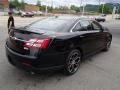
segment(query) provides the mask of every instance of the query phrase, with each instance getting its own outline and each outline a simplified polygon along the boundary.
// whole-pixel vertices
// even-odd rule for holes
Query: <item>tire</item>
[[[81,54],[79,50],[75,49],[76,50],[72,50],[69,54],[66,60],[64,71],[65,74],[68,75],[72,75],[76,73],[80,66],[81,60]]]
[[[102,21],[105,22],[105,20]]]
[[[106,41],[105,48],[104,47],[103,51],[108,51],[110,48],[112,39],[110,38],[109,37]]]

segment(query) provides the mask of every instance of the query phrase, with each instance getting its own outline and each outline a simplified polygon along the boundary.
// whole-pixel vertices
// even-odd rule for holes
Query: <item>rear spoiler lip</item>
[[[17,32],[21,31],[31,33],[40,35],[44,33],[37,33],[29,31],[22,29],[14,28],[11,30],[15,31],[19,31]],[[10,38],[14,40],[25,42],[29,42],[30,41],[20,39],[16,37],[9,35],[9,39]],[[53,37],[48,37],[50,36],[46,37],[49,39],[53,39]],[[41,37],[41,39],[42,39],[42,38]]]
[[[17,31],[17,30],[22,31],[24,31],[29,33],[40,34],[44,34],[42,33],[34,32],[26,30],[25,30],[24,26],[23,28],[12,28],[12,30]]]

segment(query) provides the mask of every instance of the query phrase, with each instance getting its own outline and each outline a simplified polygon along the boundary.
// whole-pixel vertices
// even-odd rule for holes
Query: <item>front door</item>
[[[99,49],[105,46],[105,39],[106,41],[104,34],[102,30],[102,26],[98,23],[96,21],[92,21],[91,23],[92,27],[92,32],[95,34],[93,34],[96,40],[95,44],[96,48],[94,49]]]
[[[94,32],[93,30],[92,32],[92,26],[89,21],[85,20],[80,20],[76,25],[74,29],[73,30],[75,33],[79,35],[78,39],[79,37],[78,41],[78,45],[83,49],[84,53],[84,54],[88,55],[88,54],[93,52],[94,51],[96,47],[96,42],[95,44],[96,40],[96,36]],[[79,29],[80,27],[80,31]]]

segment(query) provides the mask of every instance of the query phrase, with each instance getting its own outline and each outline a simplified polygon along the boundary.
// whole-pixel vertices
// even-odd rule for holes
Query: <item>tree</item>
[[[46,9],[46,5],[42,5],[40,9],[41,11],[45,11]]]
[[[74,6],[76,5],[71,5],[70,9],[76,11],[76,13],[80,12],[80,7]]]
[[[48,12],[52,13],[53,9],[53,7],[52,6],[48,6]]]
[[[11,0],[10,3],[12,5],[17,9],[21,8],[20,7],[20,4],[18,0]]]
[[[39,6],[39,10],[41,10],[41,1],[39,0],[37,0],[37,4],[35,5]]]
[[[112,6],[108,4],[104,4],[104,9],[103,7],[103,3],[101,6],[100,4],[99,12],[102,13],[102,8],[103,10],[104,15],[105,14],[111,14],[112,12]]]
[[[37,6],[41,6],[41,1],[39,0],[37,0]]]
[[[117,9],[117,13],[120,14],[120,6],[118,6]]]
[[[26,3],[25,4],[24,0],[21,0],[20,6],[22,10],[24,8]]]
[[[20,4],[18,0],[13,0],[13,5],[15,5],[18,9],[20,6]]]
[[[98,5],[94,5],[88,4],[85,6],[85,11],[90,12],[88,11],[92,12],[90,11],[97,12],[98,12]],[[81,7],[81,9],[82,9],[82,8]]]

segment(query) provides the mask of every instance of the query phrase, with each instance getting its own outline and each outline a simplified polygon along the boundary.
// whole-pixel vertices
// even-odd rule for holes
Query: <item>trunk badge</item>
[[[25,50],[29,50],[29,48],[25,47],[24,48]]]

